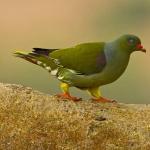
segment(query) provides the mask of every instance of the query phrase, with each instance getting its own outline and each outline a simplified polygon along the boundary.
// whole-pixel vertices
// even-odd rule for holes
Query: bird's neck
[[[107,44],[105,48],[105,49],[109,55],[116,55],[114,56],[119,55],[125,55],[129,57],[130,57],[130,55],[131,53],[123,47],[122,46],[122,45],[117,42],[111,42]]]
[[[117,65],[125,66],[121,68],[125,68],[124,67],[126,68],[127,65],[130,57],[130,54],[124,50],[122,50],[122,48],[117,45],[116,45],[113,43],[109,43],[105,48],[105,52],[107,63],[112,64],[110,65],[119,66]]]

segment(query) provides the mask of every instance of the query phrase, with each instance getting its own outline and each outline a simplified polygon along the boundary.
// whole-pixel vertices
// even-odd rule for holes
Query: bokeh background
[[[54,94],[59,92],[59,82],[52,77],[43,69],[13,56],[13,52],[16,50],[24,50],[31,51],[32,47],[55,48],[64,48],[72,46],[82,42],[109,41],[125,33],[129,33],[137,35],[141,37],[143,45],[147,50],[147,54],[137,52],[132,55],[129,65],[123,76],[113,83],[100,88],[105,96],[116,99],[121,102],[132,103],[150,103],[150,0],[113,0],[109,1],[99,0],[31,0],[24,1],[16,0],[11,1],[5,0],[0,0],[1,3],[0,8],[0,82],[20,84],[25,85],[49,94]],[[87,93],[76,89],[72,88],[72,93],[77,96],[81,96],[88,99]]]

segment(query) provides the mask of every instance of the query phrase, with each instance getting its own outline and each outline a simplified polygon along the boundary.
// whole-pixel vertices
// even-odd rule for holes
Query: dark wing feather
[[[31,52],[42,55],[49,56],[50,53],[59,49],[52,49],[38,48],[33,48],[33,51]]]

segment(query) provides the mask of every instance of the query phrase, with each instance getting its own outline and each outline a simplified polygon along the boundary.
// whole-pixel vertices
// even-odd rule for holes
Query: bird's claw
[[[73,97],[68,93],[62,93],[64,94],[60,94],[54,95],[57,97],[65,100],[66,99],[71,100],[75,102],[83,100],[81,98]]]

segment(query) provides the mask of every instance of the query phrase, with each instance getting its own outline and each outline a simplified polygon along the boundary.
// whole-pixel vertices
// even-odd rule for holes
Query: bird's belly
[[[128,64],[129,60],[129,56],[125,55],[127,56],[124,55],[123,57],[119,57],[115,59],[115,61],[113,60],[109,61],[104,70],[98,75],[97,75],[96,79],[97,77],[97,84],[102,85],[108,84],[114,82],[116,80],[122,75],[126,68]]]
[[[128,62],[126,63],[122,63],[124,64],[120,63],[113,65],[110,66],[110,65],[106,67],[104,71],[99,75],[99,84],[102,85],[108,84],[111,83],[116,80],[122,75],[126,68],[128,64]]]

